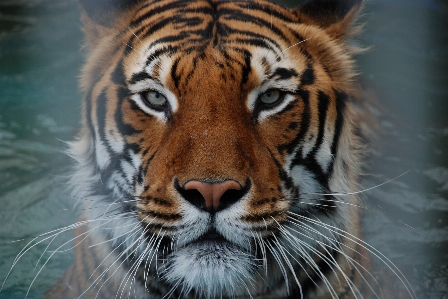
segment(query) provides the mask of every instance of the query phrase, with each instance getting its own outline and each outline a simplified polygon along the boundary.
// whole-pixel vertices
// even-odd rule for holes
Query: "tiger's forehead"
[[[202,52],[194,51],[186,54],[170,53],[165,53],[159,56],[153,55],[161,49],[156,47],[148,48],[143,48],[141,52],[136,51],[135,55],[136,59],[130,59],[125,68],[126,76],[130,90],[135,93],[150,89],[159,90],[169,90],[181,96],[193,89],[197,90],[213,88],[217,92],[230,88],[247,94],[251,92],[255,94],[265,91],[269,88],[275,88],[292,91],[299,85],[300,73],[307,69],[307,62],[305,57],[298,57],[286,51],[279,55],[268,49],[256,47],[249,47],[246,53],[240,51],[228,50],[223,53],[222,49],[209,48]],[[155,83],[160,88],[153,88]]]
[[[244,2],[196,1],[188,1],[170,2],[161,1],[153,4],[144,4],[134,16],[129,32],[128,55],[125,64],[126,77],[130,79],[133,75],[142,71],[160,74],[159,78],[165,78],[170,69],[181,60],[189,59],[193,64],[199,59],[203,58],[205,53],[214,57],[217,64],[226,64],[233,63],[240,66],[247,65],[249,59],[258,73],[266,73],[266,68],[271,69],[284,63],[290,63],[298,57],[291,57],[290,61],[286,62],[293,51],[284,51],[290,46],[303,39],[290,29],[288,22],[294,22],[294,15],[288,10],[267,2],[254,2],[249,4]],[[265,21],[268,16],[271,22]]]

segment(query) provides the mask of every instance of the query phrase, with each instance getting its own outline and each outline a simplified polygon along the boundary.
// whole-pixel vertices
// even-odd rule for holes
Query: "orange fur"
[[[343,299],[352,292],[345,280],[361,281],[348,259],[364,264],[364,249],[349,236],[360,237],[356,195],[344,197],[351,206],[341,208],[317,193],[355,192],[358,172],[358,140],[353,131],[353,112],[350,102],[354,88],[353,54],[343,39],[349,34],[360,6],[358,2],[342,15],[330,10],[317,10],[309,5],[296,9],[289,9],[264,1],[243,2],[197,1],[184,2],[181,6],[169,1],[136,1],[135,5],[107,13],[116,21],[96,23],[90,11],[83,14],[89,58],[83,70],[81,85],[86,94],[83,116],[83,129],[71,154],[83,164],[93,164],[91,172],[102,178],[102,187],[135,199],[134,208],[144,233],[157,240],[159,235],[171,238],[173,245],[179,229],[191,225],[194,205],[201,211],[204,207],[180,194],[189,181],[211,184],[231,180],[248,191],[235,203],[231,199],[230,206],[239,205],[239,210],[232,209],[230,224],[223,222],[219,225],[235,225],[236,235],[256,235],[260,238],[288,238],[282,230],[301,209],[295,209],[305,198],[318,206],[315,218],[340,226],[347,234],[341,234],[341,253],[336,258],[341,272],[328,270],[328,280]],[[260,286],[248,287],[256,298],[265,298],[272,288],[285,295],[286,284],[294,296],[305,290],[308,297],[327,298],[326,283],[319,284],[320,290],[311,286],[313,279],[320,279],[312,262],[333,265],[328,249],[315,244],[309,258],[297,254],[290,263],[294,265],[284,271],[270,261],[268,266],[274,287]],[[153,106],[145,96],[149,91],[165,98],[165,106]],[[163,296],[171,287],[152,280],[150,290]],[[261,101],[263,96],[269,97],[272,90],[281,94],[272,106]],[[231,232],[215,224],[214,231],[218,231],[230,244]],[[304,236],[311,234],[310,244],[322,237],[304,225]],[[49,293],[70,294],[67,290],[61,291],[68,282],[64,280]],[[77,247],[76,263],[83,263],[79,251],[86,251],[84,242]],[[79,267],[73,266],[64,279],[72,279]],[[85,170],[79,169],[74,183],[78,185]],[[255,236],[247,252],[251,254],[258,242]],[[304,267],[299,266],[297,260],[301,258],[309,262]],[[311,285],[292,286],[298,279]],[[80,294],[87,284],[82,284],[73,292]],[[302,189],[314,187],[318,189],[301,194]],[[122,178],[112,180],[114,173],[123,173]],[[93,232],[90,242],[95,243],[98,234]],[[131,169],[137,158],[139,169]],[[107,257],[110,247],[99,256]],[[290,278],[280,282],[287,271]],[[213,215],[221,212],[206,210]],[[88,211],[84,217],[91,218]],[[312,226],[313,216],[308,225]]]

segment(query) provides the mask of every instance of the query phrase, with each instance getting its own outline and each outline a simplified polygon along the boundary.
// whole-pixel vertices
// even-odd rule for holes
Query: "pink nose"
[[[240,190],[241,186],[238,182],[231,180],[226,181],[217,183],[208,183],[197,181],[190,181],[185,184],[184,189],[186,190],[190,190],[194,189],[200,192],[204,199],[205,199],[206,209],[210,210],[211,209],[217,210],[220,204],[220,200],[223,194],[228,190],[232,189],[236,190]]]

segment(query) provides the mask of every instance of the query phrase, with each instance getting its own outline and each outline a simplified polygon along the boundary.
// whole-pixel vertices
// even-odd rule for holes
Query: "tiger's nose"
[[[174,181],[174,187],[184,199],[199,209],[204,210],[210,213],[216,213],[229,207],[246,196],[250,192],[251,186],[251,181],[248,177],[244,185],[234,180],[228,180],[221,182],[212,183],[209,181],[202,181],[194,180],[188,181],[182,187],[176,178]]]
[[[205,208],[210,211],[210,210],[217,211],[221,205],[221,200],[226,192],[230,190],[240,190],[242,189],[241,185],[237,182],[233,180],[229,180],[221,182],[216,183],[212,183],[197,181],[188,181],[184,186],[184,190],[197,190],[202,196],[205,201]]]

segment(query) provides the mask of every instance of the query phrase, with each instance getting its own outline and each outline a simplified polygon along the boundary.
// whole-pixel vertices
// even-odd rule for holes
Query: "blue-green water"
[[[401,174],[406,174],[386,184],[365,192],[366,206],[363,219],[365,239],[394,262],[408,278],[420,298],[448,298],[448,30],[448,4],[442,0],[370,0],[363,18],[367,25],[357,42],[364,46],[371,46],[370,50],[357,57],[363,80],[372,87],[379,104],[374,107],[380,123],[377,139],[371,142],[362,184],[364,189],[381,184]],[[63,0],[1,0],[0,5],[0,284],[4,280],[17,254],[35,236],[73,223],[78,217],[63,184],[71,162],[63,153],[65,146],[63,141],[72,139],[78,127],[81,102],[81,96],[77,88],[77,79],[83,59],[81,25],[75,1]],[[6,281],[0,298],[23,298],[40,268],[36,264],[47,243],[35,246],[24,255]],[[28,298],[42,298],[44,291],[55,283],[72,261],[72,251],[55,254],[33,283]],[[70,238],[70,232],[54,241],[59,244]],[[383,270],[378,261],[374,269],[380,278]],[[50,256],[51,252],[46,254],[40,263]],[[384,282],[380,283],[399,284],[393,281]]]
[[[0,264],[0,280],[2,284],[15,257],[31,238],[56,228],[64,226],[76,220],[76,212],[71,209],[71,203],[63,185],[64,179],[70,161],[63,153],[65,146],[62,140],[71,140],[78,125],[81,95],[77,91],[77,80],[82,57],[80,49],[82,36],[76,2],[72,1],[37,1],[0,1],[0,8]],[[45,243],[27,252],[5,283],[0,298],[24,298],[29,285],[39,269],[35,265],[45,248]],[[71,251],[64,254],[58,254],[34,283],[28,298],[42,298],[43,292],[60,277],[72,258]],[[25,241],[10,243],[20,239]]]

